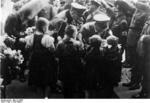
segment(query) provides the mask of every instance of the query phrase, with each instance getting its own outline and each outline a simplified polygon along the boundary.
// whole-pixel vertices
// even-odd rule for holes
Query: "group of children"
[[[62,84],[62,90],[65,98],[73,98],[75,93],[77,97],[85,97],[85,91],[88,91],[89,97],[97,97],[111,98],[114,93],[113,88],[118,85],[121,78],[121,68],[122,62],[121,64],[122,57],[119,45],[118,44],[118,38],[112,35],[107,37],[104,41],[99,35],[94,35],[89,37],[88,44],[83,44],[81,41],[77,40],[77,34],[78,34],[76,26],[68,25],[65,29],[65,33],[64,38],[60,40],[54,44],[54,38],[47,33],[48,28],[47,19],[40,17],[36,23],[36,30],[34,34],[30,35],[24,39],[26,46],[25,46],[30,52],[29,66],[29,85],[35,85],[38,87],[42,87],[44,91],[44,95],[48,97],[49,91],[48,93],[49,89],[54,90],[59,79]],[[103,91],[102,95],[96,95],[96,91]]]

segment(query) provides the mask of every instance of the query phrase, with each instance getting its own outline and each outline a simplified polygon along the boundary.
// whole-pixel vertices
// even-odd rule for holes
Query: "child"
[[[106,90],[106,97],[110,98],[110,96],[111,98],[114,92],[113,90],[114,86],[117,86],[118,84],[119,81],[120,83],[121,75],[121,64],[122,66],[121,60],[122,58],[120,50],[118,43],[118,38],[115,36],[109,36],[109,38],[108,36],[106,40],[107,42],[107,46],[105,48],[105,81],[104,85],[105,83],[104,87]]]
[[[51,36],[47,35],[48,28],[49,24],[49,21],[45,18],[40,17],[37,21],[36,24],[36,30],[34,34],[35,35],[30,35],[29,40],[26,40],[26,47],[31,49],[32,54],[30,59],[29,68],[30,68],[29,75],[29,85],[31,86],[36,85],[34,86],[41,87],[43,90],[44,95],[47,99],[48,96],[49,88],[49,86],[52,86],[56,81],[56,71],[55,73],[56,69],[57,71],[56,64],[54,56],[54,51],[55,49],[54,44],[54,40]]]
[[[96,92],[100,87],[101,83],[102,85],[103,69],[104,69],[103,66],[104,68],[103,63],[104,65],[103,61],[104,57],[103,56],[103,49],[101,48],[101,44],[102,40],[100,36],[98,35],[94,35],[89,38],[90,45],[87,49],[86,51],[85,62],[86,62],[85,66],[86,76],[86,88],[88,92],[89,97],[91,98],[95,98],[96,96]]]

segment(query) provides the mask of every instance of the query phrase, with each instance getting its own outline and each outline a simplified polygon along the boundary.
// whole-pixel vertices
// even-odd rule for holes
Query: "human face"
[[[72,17],[75,21],[82,22],[82,14],[79,13],[75,10],[71,10],[71,12],[70,12]]]
[[[97,8],[95,5],[91,4],[91,5],[89,9],[90,13],[94,12]]]
[[[100,32],[107,28],[108,22],[100,23],[96,22],[95,25],[95,29]]]

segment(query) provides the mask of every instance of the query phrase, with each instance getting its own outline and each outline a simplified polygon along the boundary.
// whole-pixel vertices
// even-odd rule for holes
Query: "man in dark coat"
[[[139,84],[141,81],[141,76],[137,66],[138,62],[137,64],[137,58],[138,60],[137,55],[136,49],[137,47],[137,43],[140,37],[140,35],[142,31],[144,25],[148,18],[149,7],[146,4],[138,2],[136,4],[136,10],[131,21],[131,22],[128,33],[127,38],[127,56],[129,57],[129,61],[132,67],[132,70],[131,83],[128,83],[130,84],[126,86],[131,86],[130,88],[131,90],[136,89],[140,87]]]
[[[141,85],[142,85],[142,89],[141,92],[133,96],[135,98],[140,98],[138,97],[143,98],[149,97],[148,96],[149,94],[147,93],[150,93],[149,91],[150,89],[148,89],[149,85],[149,80],[148,82],[149,78],[148,80],[149,76],[148,78],[149,72],[149,62],[148,64],[149,60],[149,50],[148,48],[150,43],[148,42],[150,38],[149,36],[150,34],[150,17],[146,22],[143,28],[140,39],[139,40],[137,45],[138,59],[138,67],[140,72],[143,77]]]
[[[142,84],[141,82],[142,88],[141,92],[136,95],[132,96],[135,98],[149,98],[150,96],[150,47],[149,49],[150,45],[150,36],[149,34],[145,34],[143,35],[142,35],[138,42],[137,50],[138,54],[138,59],[139,57],[138,62],[138,67],[143,77]]]
[[[117,0],[115,3],[115,7],[114,12],[115,16],[116,17],[112,18],[112,23],[111,21],[110,27],[112,30],[113,34],[119,38],[119,42],[121,45],[121,53],[123,54],[125,50],[126,53],[126,47],[127,49],[126,45],[127,39],[127,32],[130,24],[130,20],[132,17],[132,13],[133,15],[134,10],[133,6],[129,5],[130,4],[125,1],[121,0]],[[128,63],[127,59],[128,59],[126,54],[125,52],[125,57],[124,66],[129,67],[130,65]]]

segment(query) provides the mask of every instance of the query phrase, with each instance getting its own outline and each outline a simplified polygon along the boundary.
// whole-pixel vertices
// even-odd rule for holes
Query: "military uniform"
[[[56,15],[55,17],[61,19],[65,20],[68,24],[73,24],[74,21],[72,15],[70,13],[70,9],[66,9],[68,10],[65,10]],[[82,14],[85,10],[86,8],[83,6],[77,3],[72,3],[71,6],[71,10],[77,11],[76,12],[78,16],[82,16]]]
[[[137,4],[137,9],[134,14],[130,25],[127,37],[127,54],[129,58],[129,61],[133,68],[132,67],[132,72],[131,83],[135,84],[133,85],[135,86],[131,86],[131,89],[135,87],[139,87],[138,85],[141,81],[141,76],[140,72],[138,68],[138,59],[136,50],[137,46],[137,43],[140,37],[140,35],[142,31],[144,25],[148,18],[148,13],[147,15],[148,10],[146,9],[148,9],[145,4],[139,3],[137,2],[136,6]]]
[[[138,62],[138,67],[140,71],[142,76],[143,76],[142,85],[142,90],[139,94],[138,96],[145,98],[146,97],[150,96],[149,93],[150,95],[150,91],[149,91],[150,89],[148,88],[150,84],[149,83],[149,78],[148,80],[149,76],[148,78],[149,72],[149,64],[146,63],[149,61],[148,57],[149,53],[148,55],[149,48],[148,50],[149,43],[145,43],[147,42],[148,39],[149,41],[150,29],[150,23],[149,19],[148,19],[143,28],[140,39],[139,40],[137,45],[138,59],[139,57]]]
[[[96,29],[96,24],[95,26],[96,22],[100,23],[105,22],[107,22],[111,19],[109,17],[103,14],[98,14],[94,16],[95,21],[91,22],[89,22],[85,24],[81,27],[79,38],[81,40],[85,43],[88,43],[88,38],[95,34],[99,35],[104,39],[105,39],[110,35],[112,34],[109,32],[111,32],[107,27],[106,25],[103,29],[104,30],[98,31]]]
[[[150,39],[150,35],[144,34],[146,35],[142,35],[138,42],[138,46],[137,50],[138,54],[138,59],[139,57],[138,61],[139,65],[138,63],[139,69],[143,77],[142,84],[141,82],[142,86],[142,89],[138,96],[141,98],[149,98],[150,96],[150,87],[149,89],[150,85],[150,78],[149,80],[150,76],[149,77],[150,73],[150,67],[149,63],[150,59],[149,56],[150,58],[149,54],[150,56],[149,52],[150,50],[149,45],[150,47],[150,41],[149,43]]]
[[[95,17],[93,16],[99,13],[100,13],[100,8],[99,10],[100,3],[96,0],[92,0],[91,2],[91,6],[95,6],[97,8],[95,10],[91,12],[89,11],[85,11],[83,15],[84,15],[85,22],[87,22],[94,21],[93,17]]]
[[[149,18],[146,22],[144,26],[142,31],[141,36],[144,35],[150,35],[150,16]]]
[[[71,10],[67,9],[65,10],[64,10],[56,15],[53,20],[52,20],[50,24],[53,28],[53,30],[56,29],[55,31],[56,31],[58,32],[54,34],[54,37],[60,36],[62,39],[64,36],[64,32],[65,28],[68,24],[72,24],[78,27],[79,28],[80,23],[79,23],[75,20],[74,19],[71,14]],[[86,8],[85,7],[81,5],[76,3],[72,3],[72,5],[71,5],[73,10],[76,11],[77,15],[80,16],[81,16],[83,12],[84,12]]]

